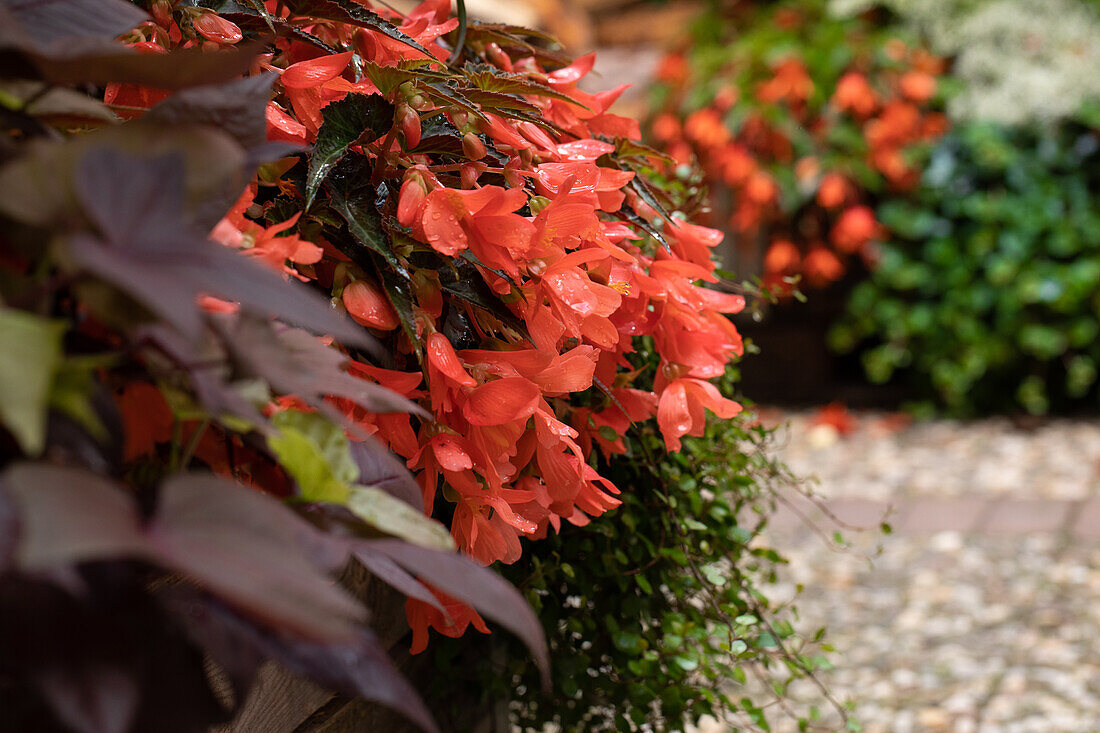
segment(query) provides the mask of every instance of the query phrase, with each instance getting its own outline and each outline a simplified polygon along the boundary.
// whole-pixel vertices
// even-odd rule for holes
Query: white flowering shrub
[[[960,92],[951,99],[947,110],[954,120],[983,120],[1010,124],[1049,123],[1077,115],[1087,108],[1100,106],[1100,5],[1088,0],[830,0],[830,11],[839,14],[854,14],[875,6],[888,8],[927,37],[935,53],[955,57],[954,75],[963,83]]]

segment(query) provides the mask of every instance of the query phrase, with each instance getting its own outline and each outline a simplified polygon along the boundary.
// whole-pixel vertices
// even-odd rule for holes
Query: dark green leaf
[[[386,293],[401,323],[403,331],[410,342],[419,360],[423,361],[423,347],[417,334],[417,329],[412,309],[413,300],[411,291],[407,280],[385,267],[378,267],[379,273]]]
[[[423,80],[432,79],[446,79],[445,75],[439,72],[423,68],[431,62],[426,59],[402,59],[395,65],[380,65],[367,60],[363,64],[363,72],[378,88],[382,95],[388,98],[395,92],[400,85],[407,82],[415,84]]]
[[[350,232],[360,244],[383,258],[388,265],[404,278],[410,278],[408,269],[393,251],[391,238],[383,227],[381,216],[373,205],[376,192],[369,182],[369,170],[365,161],[356,159],[352,165],[338,166],[329,177],[326,183],[330,204],[346,221]],[[367,267],[370,260],[363,252],[345,251],[359,266]]]
[[[324,121],[319,131],[313,153],[310,158],[309,169],[306,181],[306,209],[310,207],[324,178],[346,153],[351,144],[370,142],[390,129],[393,123],[394,107],[380,95],[350,94],[340,100],[327,105],[322,110]]]
[[[478,65],[464,70],[464,76],[473,85],[481,90],[512,95],[528,95],[546,97],[574,104],[584,109],[588,108],[551,87],[523,74],[509,73],[488,65]]]
[[[507,326],[523,337],[529,339],[529,335],[523,321],[512,314],[489,287],[475,267],[468,261],[458,259],[451,261],[450,267],[445,266],[437,269],[443,290],[466,302],[484,309]]]

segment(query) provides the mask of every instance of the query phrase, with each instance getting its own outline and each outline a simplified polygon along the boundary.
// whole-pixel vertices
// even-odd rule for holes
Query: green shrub
[[[1076,126],[1043,133],[973,123],[959,128],[935,150],[914,201],[893,201],[879,208],[880,219],[893,232],[870,279],[853,290],[847,315],[830,334],[832,345],[842,351],[863,348],[862,358],[869,379],[885,383],[900,372],[915,380],[922,397],[931,397],[954,413],[1022,409],[1038,414],[1075,405],[1097,405],[1097,366],[1100,361],[1100,219],[1095,192],[1100,189],[1100,146],[1096,133]]]

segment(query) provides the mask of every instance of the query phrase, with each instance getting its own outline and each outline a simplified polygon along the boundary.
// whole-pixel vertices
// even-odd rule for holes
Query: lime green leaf
[[[65,360],[58,368],[49,397],[49,406],[62,413],[66,414],[77,422],[92,436],[98,440],[105,441],[109,437],[108,432],[92,405],[91,398],[95,384],[94,372],[102,366],[103,360],[95,357],[78,357]]]
[[[20,310],[0,309],[0,386],[0,420],[12,433],[26,454],[33,456],[38,455],[44,447],[49,394],[61,357],[64,325]]]
[[[282,466],[294,479],[299,486],[302,500],[341,503],[347,502],[353,483],[359,478],[359,471],[350,454],[349,442],[342,428],[318,413],[284,411],[273,416],[271,422],[280,431],[277,435],[268,438],[268,444]]]
[[[438,522],[426,516],[411,505],[378,488],[366,486],[356,486],[351,488],[347,504],[349,510],[369,525],[385,533],[426,548],[451,551],[455,549],[454,541],[445,527]]]

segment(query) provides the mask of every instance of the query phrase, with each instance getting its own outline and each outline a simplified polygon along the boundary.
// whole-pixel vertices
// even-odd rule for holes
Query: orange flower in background
[[[684,134],[687,139],[705,148],[717,147],[729,141],[731,134],[717,111],[709,108],[705,108],[689,115],[684,124]]]
[[[768,102],[776,102],[784,100],[794,103],[804,102],[813,93],[815,86],[804,64],[800,59],[794,58],[783,61],[775,70],[775,76],[770,80],[758,86],[756,93],[758,99]]]
[[[838,219],[831,232],[831,239],[835,247],[842,252],[852,254],[859,252],[867,242],[871,240],[876,234],[878,227],[873,211],[865,206],[855,206],[845,210]]]
[[[758,168],[758,164],[755,158],[743,146],[733,143],[723,147],[713,156],[718,168],[721,172],[722,179],[731,186],[740,186],[747,182],[756,172]]]
[[[817,426],[822,425],[834,428],[839,435],[847,435],[854,432],[858,426],[858,422],[844,404],[837,402],[833,402],[819,409],[812,419],[811,424]]]
[[[899,89],[906,98],[918,104],[928,101],[935,93],[937,85],[936,79],[932,74],[921,71],[908,71],[899,80]]]
[[[672,53],[664,56],[659,63],[655,75],[658,80],[672,84],[678,84],[683,82],[687,77],[689,70],[688,64],[686,58],[681,54]]]
[[[864,75],[857,72],[848,72],[839,80],[831,101],[838,109],[852,112],[858,116],[865,117],[873,113],[878,106],[878,97]]]
[[[854,186],[843,176],[834,172],[830,172],[823,177],[819,185],[816,198],[819,205],[827,209],[837,208],[842,205],[854,195]]]
[[[844,272],[844,265],[834,253],[825,247],[818,245],[812,247],[803,260],[803,272],[810,283],[816,287],[822,287],[841,278]]]
[[[765,272],[769,274],[782,273],[792,273],[798,270],[802,258],[799,249],[791,242],[787,240],[777,240],[770,245],[765,256],[764,265]]]
[[[886,234],[874,219],[873,208],[882,196],[910,189],[919,182],[920,143],[931,141],[947,131],[947,118],[932,110],[944,60],[899,39],[883,38],[871,18],[835,18],[822,11],[766,4],[756,9],[746,8],[743,16],[720,17],[733,30],[724,49],[717,37],[705,36],[681,55],[711,77],[700,78],[694,88],[670,81],[662,94],[667,106],[653,119],[657,137],[676,162],[701,161],[710,189],[709,211],[723,216],[728,229],[738,234],[737,246],[751,261],[762,261],[765,285],[780,292],[792,292],[784,278],[802,273],[808,286],[826,285],[842,277],[848,256],[858,256],[873,267],[878,254],[873,240]],[[712,88],[713,100],[700,107],[700,96]],[[769,241],[763,257],[751,251]]]
[[[777,185],[770,175],[760,170],[750,176],[744,187],[744,194],[751,203],[763,206],[771,203],[777,198],[779,190]]]

